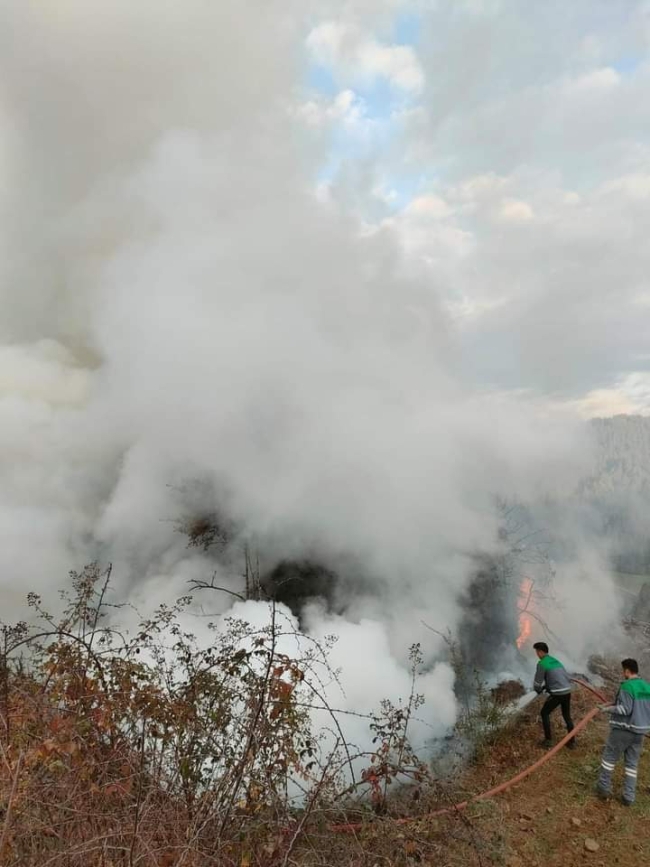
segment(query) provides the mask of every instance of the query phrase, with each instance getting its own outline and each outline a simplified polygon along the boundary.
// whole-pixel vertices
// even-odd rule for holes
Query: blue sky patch
[[[324,96],[333,97],[339,92],[339,88],[333,74],[333,70],[329,67],[319,64],[313,63],[309,65],[307,80],[307,87],[311,90],[317,91]]]
[[[317,181],[322,184],[334,181],[343,164],[356,160],[371,160],[382,152],[398,132],[400,124],[399,113],[417,104],[418,97],[396,86],[383,76],[377,75],[372,80],[356,82],[351,86],[363,112],[358,125],[341,122],[336,124],[331,132],[326,159],[318,172]],[[326,64],[313,62],[308,65],[306,87],[313,94],[327,100],[333,100],[346,85],[341,83],[334,69]],[[422,191],[422,175],[401,175],[385,179],[384,187],[395,194],[387,205],[391,211],[404,208],[413,197]],[[421,29],[421,16],[410,12],[397,15],[388,34],[388,42],[394,45],[415,46],[419,40]]]
[[[393,32],[393,40],[396,44],[405,45],[417,45],[420,37],[421,29],[421,17],[415,13],[402,13],[396,17]]]
[[[627,57],[623,57],[612,64],[613,68],[622,75],[628,75],[633,74],[645,58],[636,56],[629,56]]]

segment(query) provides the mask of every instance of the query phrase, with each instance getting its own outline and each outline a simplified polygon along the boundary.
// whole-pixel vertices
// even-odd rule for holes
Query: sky
[[[650,7],[647,3],[553,2],[531,6],[504,0],[396,4],[375,32],[356,21],[335,19],[317,24],[308,37],[307,122],[325,129],[330,142],[320,178],[323,189],[336,196],[338,183],[358,182],[355,205],[368,222],[394,225],[414,258],[424,263],[458,330],[464,367],[484,387],[519,391],[588,415],[650,411],[648,253],[644,240],[648,227],[650,120],[646,109],[650,86]]]

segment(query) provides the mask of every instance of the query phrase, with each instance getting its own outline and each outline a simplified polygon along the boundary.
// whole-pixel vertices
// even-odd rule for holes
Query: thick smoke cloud
[[[494,494],[530,502],[575,487],[588,459],[579,429],[504,394],[477,392],[466,375],[463,342],[429,272],[414,261],[398,224],[369,227],[313,191],[323,143],[308,144],[299,121],[305,45],[314,21],[299,3],[183,2],[21,2],[5,2],[0,13],[2,160],[0,322],[0,581],[7,606],[28,589],[53,590],[69,570],[93,558],[113,561],[121,592],[147,605],[185,592],[187,579],[208,578],[214,565],[209,556],[188,550],[173,524],[185,508],[223,507],[248,534],[270,540],[291,558],[313,553],[360,563],[366,583],[348,589],[341,615],[310,608],[304,623],[316,634],[340,633],[337,651],[350,701],[373,703],[383,694],[405,691],[407,645],[421,637],[431,667],[442,652],[442,642],[419,625],[423,619],[436,629],[454,628],[463,617],[459,602],[480,556],[500,553]],[[453,679],[447,665],[430,668],[426,688],[438,730],[453,720]],[[571,650],[577,660],[612,612],[606,584],[598,572],[602,591],[587,628],[574,629]],[[566,618],[584,603],[570,590]],[[354,10],[354,27],[368,19],[361,3]],[[579,573],[583,545],[578,545],[570,567]],[[241,587],[233,569],[223,581]]]

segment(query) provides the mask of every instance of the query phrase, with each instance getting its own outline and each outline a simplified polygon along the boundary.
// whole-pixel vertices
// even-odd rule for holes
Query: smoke
[[[174,522],[185,513],[222,509],[245,536],[258,539],[272,562],[314,557],[340,576],[333,609],[310,605],[301,624],[314,634],[339,633],[336,651],[350,705],[365,711],[380,698],[408,690],[407,647],[421,639],[428,667],[425,688],[438,732],[454,719],[453,679],[441,639],[421,625],[452,631],[464,620],[463,606],[478,557],[501,555],[494,495],[534,503],[575,487],[588,461],[581,428],[513,396],[477,391],[466,377],[454,323],[424,270],[408,255],[396,226],[368,227],[338,204],[313,193],[324,144],[306,136],[299,119],[305,41],[313,24],[304,3],[182,2],[34,2],[7,0],[0,11],[2,254],[0,258],[0,579],[6,611],[28,588],[47,593],[60,585],[68,571],[94,558],[113,562],[120,594],[148,606],[185,592],[190,579],[209,578],[215,567],[232,590],[243,587],[235,557],[188,549]],[[576,659],[611,615],[611,595],[600,571],[598,599],[582,568],[584,544],[579,541],[560,585],[567,599],[563,613]],[[589,621],[575,619],[590,597]],[[359,3],[355,27],[371,12]]]

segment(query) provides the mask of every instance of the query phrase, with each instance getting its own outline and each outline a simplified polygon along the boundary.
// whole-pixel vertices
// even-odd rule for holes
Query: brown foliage
[[[328,831],[331,820],[371,819],[374,811],[391,816],[387,795],[397,782],[408,796],[408,808],[427,810],[434,792],[427,769],[416,759],[406,737],[409,720],[421,702],[414,689],[406,706],[384,703],[381,714],[368,720],[376,741],[373,754],[360,754],[344,741],[337,714],[323,698],[323,682],[336,679],[327,662],[327,648],[302,636],[300,656],[292,659],[278,650],[279,639],[292,631],[270,603],[270,625],[260,630],[235,619],[213,632],[207,647],[181,628],[181,616],[192,600],[185,598],[141,621],[135,635],[121,634],[106,619],[110,575],[94,565],[71,575],[72,593],[64,598],[64,614],[56,620],[44,610],[37,595],[29,596],[34,622],[2,627],[0,655],[0,863],[5,867],[205,867],[209,865],[279,867],[297,863],[330,864],[335,850],[342,864],[358,858],[359,840],[344,840]],[[439,850],[440,841],[414,831],[408,838],[386,823],[372,826],[371,836],[397,865]],[[313,707],[330,712],[331,733],[313,733],[309,721]],[[413,649],[414,684],[420,654]]]

